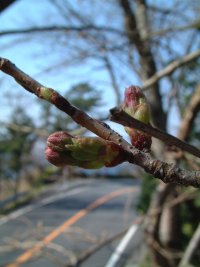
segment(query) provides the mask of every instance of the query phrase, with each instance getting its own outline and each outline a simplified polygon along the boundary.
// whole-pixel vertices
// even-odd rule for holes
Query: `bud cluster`
[[[48,137],[46,151],[45,151],[47,160],[51,163],[57,166],[62,166],[69,165],[76,166],[87,169],[97,169],[103,167],[112,167],[122,163],[122,162],[126,161],[126,153],[120,146],[112,142],[96,137],[87,137],[73,136],[64,131],[60,131],[52,134]],[[123,110],[132,117],[148,125],[150,121],[150,113],[148,104],[144,95],[139,87],[131,86],[125,90],[125,96],[123,106]],[[151,136],[139,130],[128,127],[124,127],[129,136],[133,145],[140,150],[149,151],[151,146]]]
[[[64,131],[59,131],[61,132],[56,132],[50,135],[47,140],[46,157],[49,162],[57,166],[62,166],[69,165],[81,167],[87,169],[97,169],[103,167],[112,167],[117,165],[125,161],[125,154],[123,150],[117,145],[112,142],[106,141],[98,137],[85,137],[73,136]]]

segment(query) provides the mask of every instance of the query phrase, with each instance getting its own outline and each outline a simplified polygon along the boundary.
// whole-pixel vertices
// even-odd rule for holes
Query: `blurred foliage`
[[[18,132],[8,127],[4,133],[0,133],[0,147],[1,163],[1,167],[0,172],[1,176],[14,179],[17,179],[24,163],[28,164],[30,161],[29,155],[36,138],[34,134],[30,132],[28,133],[22,132]],[[10,124],[21,126],[28,126],[33,127],[33,123],[31,118],[26,114],[22,108],[16,107],[13,111],[10,118]]]
[[[155,267],[154,262],[152,258],[152,255],[151,254],[147,252],[145,256],[144,257],[144,258],[140,264],[139,263],[139,267]]]
[[[188,244],[194,233],[197,228],[200,221],[199,205],[196,205],[196,201],[190,200],[192,201],[187,201],[181,205],[181,215],[182,223],[181,227],[182,233],[182,243],[181,241],[183,252],[187,248]],[[194,256],[192,258],[191,265],[197,267],[199,267],[200,259],[200,248],[198,248],[195,252]],[[198,197],[200,197],[200,192],[199,195]]]
[[[156,187],[157,183],[156,179],[155,179],[150,175],[146,173],[145,172],[142,178],[141,191],[138,201],[137,206],[138,211],[145,214],[147,211],[149,207],[151,199],[151,197]]]
[[[57,178],[59,173],[59,169],[54,167],[55,166],[46,166],[46,168],[43,168],[43,170],[39,176],[39,178],[34,185],[34,186],[39,187],[44,184],[48,184],[56,181],[56,177]],[[61,177],[61,172],[60,175]]]
[[[27,112],[22,108],[20,103],[15,104],[9,119],[9,125],[0,131],[0,179],[12,181],[12,187],[15,186],[11,190],[16,194],[19,189],[21,182],[26,180],[29,186],[36,188],[40,187],[44,184],[48,183],[55,182],[58,169],[48,165],[38,166],[38,162],[34,162],[34,151],[36,143],[44,143],[44,139],[40,136],[36,136],[32,131],[28,132],[23,132],[23,126],[29,127],[35,129],[37,127],[32,116],[27,115]],[[50,133],[59,130],[73,130],[80,127],[68,116],[47,102],[39,100],[41,107],[40,123],[41,123],[40,127]],[[82,109],[87,112],[89,112],[100,106],[101,102],[101,93],[89,84],[81,83],[70,88],[66,95],[72,104]],[[22,127],[22,131],[16,131],[13,126]]]
[[[88,112],[93,111],[97,106],[98,108],[101,104],[101,92],[97,90],[93,87],[90,85],[86,83],[82,83],[75,85],[70,89],[66,95],[66,96],[70,101],[73,105],[86,112]]]

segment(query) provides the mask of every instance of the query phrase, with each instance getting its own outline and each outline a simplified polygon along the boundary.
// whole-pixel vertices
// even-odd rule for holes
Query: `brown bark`
[[[171,251],[173,256],[173,252],[180,248],[181,241],[180,220],[180,205],[176,205],[173,207],[168,207],[167,203],[171,200],[175,199],[177,194],[176,193],[175,188],[172,188],[167,197],[164,205],[163,206],[163,210],[161,216],[156,218],[159,222],[159,227],[153,229],[161,234],[155,238],[158,238],[159,244],[169,252]],[[178,137],[183,140],[187,140],[189,136],[193,124],[198,112],[200,108],[200,86],[198,85],[187,106],[184,113],[182,122],[178,133]],[[178,258],[174,257],[169,257],[167,261],[164,266],[172,266],[176,267],[178,263]],[[177,161],[170,152],[165,155],[167,159],[177,164]],[[168,191],[167,185],[163,185],[163,192]],[[185,261],[182,260],[181,263]],[[187,254],[186,257],[187,259]]]
[[[133,118],[121,109],[119,108],[114,108],[110,110],[111,113],[110,120],[131,128],[137,129],[163,141],[165,145],[173,146],[189,153],[199,158],[200,158],[200,150],[197,148],[187,143],[182,141],[178,138],[158,129],[147,124],[145,124]],[[186,122],[184,122],[184,127],[186,127]],[[191,116],[187,115],[186,119]],[[192,101],[196,103],[198,101]],[[187,130],[190,125],[190,123],[187,128]],[[200,98],[197,94],[198,99]],[[194,108],[195,108],[193,104],[192,106]],[[181,134],[183,134],[182,131]]]

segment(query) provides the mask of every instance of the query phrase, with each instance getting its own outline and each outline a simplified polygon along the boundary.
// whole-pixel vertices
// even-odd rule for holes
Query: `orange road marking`
[[[6,267],[17,267],[31,259],[35,255],[44,247],[56,238],[68,228],[72,225],[79,221],[80,219],[84,217],[93,210],[107,202],[112,199],[118,196],[122,195],[126,193],[130,193],[137,190],[136,188],[125,188],[117,191],[112,192],[99,198],[95,201],[90,204],[84,209],[82,209],[76,213],[68,219],[61,225],[57,228],[55,229],[51,232],[45,237],[31,248],[26,251],[22,254],[12,263],[7,265]]]

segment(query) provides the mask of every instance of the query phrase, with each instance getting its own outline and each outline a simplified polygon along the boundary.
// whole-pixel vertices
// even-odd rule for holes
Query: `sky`
[[[37,39],[27,43],[20,35],[16,36],[6,36],[0,39],[1,51],[1,56],[9,59],[15,63],[20,68],[47,85],[56,88],[62,91],[69,87],[77,78],[77,83],[85,77],[91,76],[91,68],[95,66],[95,61],[90,60],[90,64],[85,64],[84,69],[78,68],[75,73],[73,68],[68,74],[67,79],[63,70],[59,74],[59,67],[57,74],[53,75],[43,72],[43,69],[47,68],[53,62],[61,61],[62,55],[58,53],[52,54],[52,45],[48,41],[45,45],[45,33],[44,36],[44,40],[40,40],[39,43]],[[50,26],[55,24],[63,24],[61,16],[58,21],[56,14],[57,12],[55,8],[50,4],[48,0],[38,1],[28,0],[30,1],[23,0],[19,0],[4,11],[0,16],[0,30],[4,30],[25,28],[30,25],[38,26]],[[101,70],[99,70],[99,76],[104,75]],[[48,12],[45,11],[48,7]],[[2,78],[2,73],[0,77]]]
[[[49,75],[48,71],[42,71],[55,62],[60,62],[62,59],[62,53],[58,53],[58,48],[56,48],[56,54],[52,53],[52,45],[49,41],[45,40],[45,33],[44,35],[44,40],[40,40],[39,43],[37,38],[32,40],[26,40],[31,37],[23,37],[20,35],[14,36],[8,35],[0,38],[1,56],[9,59],[28,74],[46,86],[56,89],[59,93],[64,94],[71,86],[80,82],[88,81],[88,76],[93,86],[102,92],[102,106],[96,111],[106,117],[109,113],[104,111],[115,106],[115,98],[113,95],[112,90],[108,90],[107,88],[110,82],[108,76],[102,68],[101,69],[95,60],[90,60],[85,63],[84,67],[77,67],[66,70],[58,67],[56,72],[55,68]],[[38,26],[50,26],[56,24],[63,24],[62,18],[57,16],[57,11],[53,5],[49,4],[48,0],[39,1],[31,0],[18,0],[18,1],[5,10],[0,16],[0,31],[10,30],[24,28],[30,25]],[[9,104],[7,100],[2,99],[0,103],[3,108],[0,114],[0,121],[8,121],[12,105],[18,104],[21,101],[22,106],[26,101],[25,108],[27,109],[27,113],[36,118],[38,118],[39,108],[35,103],[35,97],[29,93],[24,91],[14,80],[3,73],[0,72],[1,94],[12,95],[16,95],[15,99],[10,97]],[[115,129],[124,133],[123,127],[116,125],[115,123],[109,122],[110,126],[114,127]],[[98,117],[98,114],[93,114],[94,117]]]

